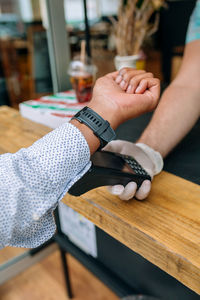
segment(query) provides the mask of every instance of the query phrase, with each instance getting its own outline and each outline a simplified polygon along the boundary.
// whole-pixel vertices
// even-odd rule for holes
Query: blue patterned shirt
[[[83,135],[76,127],[69,123],[65,123],[36,142],[28,148],[20,150],[14,154],[7,153],[0,156],[0,248],[8,245],[19,247],[36,247],[50,238],[55,233],[55,224],[53,215],[53,211],[56,207],[58,203],[69,189],[79,178],[83,176],[90,166],[90,149]]]
[[[186,43],[192,42],[192,41],[200,39],[200,0],[197,0],[195,8],[190,18],[190,20],[187,33],[186,39]]]

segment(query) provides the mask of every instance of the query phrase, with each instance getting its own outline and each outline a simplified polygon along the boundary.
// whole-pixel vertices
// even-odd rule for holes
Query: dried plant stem
[[[116,40],[116,46],[118,55],[124,56],[138,54],[141,48],[143,43],[146,36],[150,36],[152,34],[157,30],[158,26],[159,18],[157,13],[154,24],[150,24],[149,21],[151,17],[155,10],[154,0],[143,0],[143,1],[140,7],[137,7],[138,0],[126,0],[128,1],[121,0],[120,2],[118,14],[118,22],[113,22],[114,24]],[[161,2],[165,0],[161,0],[160,5],[161,7],[163,3]]]

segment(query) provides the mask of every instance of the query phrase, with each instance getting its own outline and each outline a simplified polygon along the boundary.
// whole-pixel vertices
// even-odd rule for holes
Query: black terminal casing
[[[144,180],[151,180],[150,176],[141,166],[135,159],[129,156],[111,152],[103,151],[98,151],[91,156],[92,165],[85,175],[81,178],[72,186],[68,192],[72,195],[79,196],[83,194],[88,191],[101,186],[110,186],[119,184],[125,186],[130,182],[133,181],[137,183],[137,189],[139,188]]]

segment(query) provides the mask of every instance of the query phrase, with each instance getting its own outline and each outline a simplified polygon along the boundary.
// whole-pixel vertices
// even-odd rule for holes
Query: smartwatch
[[[77,113],[76,113],[72,119],[72,120],[75,119],[89,127],[97,137],[100,141],[100,149],[104,147],[109,142],[113,140],[116,136],[115,131],[111,128],[110,123],[106,120],[105,120],[98,114],[90,108],[86,106],[81,110]]]

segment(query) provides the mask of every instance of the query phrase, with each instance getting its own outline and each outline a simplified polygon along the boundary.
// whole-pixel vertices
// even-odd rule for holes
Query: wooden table
[[[200,295],[200,186],[173,175],[166,172],[163,172],[154,179],[151,193],[147,200],[142,202],[134,200],[127,202],[123,202],[116,197],[109,194],[105,188],[99,188],[91,191],[80,197],[74,197],[67,194],[63,200],[66,204],[90,220],[96,225],[134,251],[177,279],[185,285]],[[21,117],[17,110],[6,107],[0,107],[0,153],[10,152],[14,152],[22,147],[26,147],[30,145],[45,134],[51,130],[47,127],[37,124]]]

